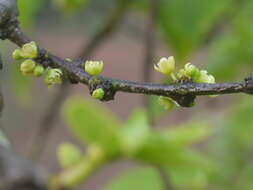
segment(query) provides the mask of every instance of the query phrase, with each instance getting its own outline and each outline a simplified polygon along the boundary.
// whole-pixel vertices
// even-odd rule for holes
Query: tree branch
[[[39,55],[36,61],[46,67],[54,67],[61,68],[69,79],[72,81],[83,83],[89,87],[91,93],[98,88],[103,88],[105,92],[105,95],[102,101],[106,101],[113,100],[115,95],[118,91],[131,93],[135,93],[153,95],[165,96],[173,98],[180,105],[183,107],[190,107],[197,96],[204,95],[232,94],[233,93],[244,93],[253,94],[253,79],[252,75],[241,82],[233,83],[222,83],[214,84],[198,83],[184,82],[175,84],[167,85],[158,84],[152,83],[145,83],[129,81],[125,80],[121,80],[99,76],[97,80],[93,80],[91,76],[85,72],[81,65],[82,65],[82,61],[79,60],[69,61],[62,59],[54,55],[42,48],[39,48]],[[19,27],[17,20],[12,17],[4,25],[0,26],[0,32],[5,35],[0,35],[1,39],[8,39],[14,43],[20,46],[31,41],[22,31]]]

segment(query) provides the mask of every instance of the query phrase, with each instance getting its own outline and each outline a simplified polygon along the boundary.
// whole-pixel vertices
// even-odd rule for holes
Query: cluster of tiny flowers
[[[210,75],[206,70],[201,70],[194,65],[190,63],[184,64],[186,65],[175,74],[175,72],[174,74],[176,68],[175,65],[175,60],[173,56],[171,56],[167,58],[161,58],[159,62],[158,63],[154,65],[154,69],[159,72],[171,78],[174,82],[185,81],[189,81],[197,83],[205,83],[214,84],[215,80],[214,76]],[[177,103],[170,98],[164,97],[160,97],[159,99],[159,103],[163,105],[166,109],[170,109],[174,107]],[[210,96],[213,97],[215,96]]]
[[[161,58],[159,62],[155,65],[154,66],[155,70],[167,76],[170,76],[174,81],[187,80],[198,83],[215,83],[215,78],[211,75],[205,70],[201,70],[194,65],[190,63],[185,64],[184,68],[180,69],[177,73],[176,76],[174,73],[176,68],[175,65],[175,60],[173,56],[168,57],[170,58]]]
[[[31,43],[24,44],[21,48],[14,50],[12,56],[14,60],[21,61],[20,70],[23,75],[34,76],[38,77],[42,76],[45,72],[45,70],[43,66],[38,64],[34,61],[38,56],[38,50],[37,46],[35,42],[29,42]],[[62,71],[59,69],[49,69],[46,71],[45,82],[50,88],[53,84],[57,84],[61,83]]]

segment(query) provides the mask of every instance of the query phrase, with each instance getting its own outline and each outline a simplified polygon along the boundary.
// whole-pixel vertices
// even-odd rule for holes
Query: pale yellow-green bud
[[[29,58],[33,59],[37,57],[38,52],[36,43],[32,41],[33,42],[28,43],[23,45],[22,50],[22,57],[25,58]]]
[[[159,62],[158,61],[157,65],[154,65],[154,69],[159,72],[163,73],[163,74],[168,76],[172,74],[172,73],[175,69],[175,60],[173,56],[168,57],[170,58],[161,58]]]
[[[187,76],[186,73],[185,69],[180,69],[177,74],[177,78],[181,79],[186,77]]]
[[[82,157],[82,155],[80,151],[77,147],[70,143],[64,143],[63,145],[62,143],[58,149],[58,159],[60,163],[60,165],[64,168],[68,168],[80,162]]]
[[[198,80],[198,82],[202,83],[206,83],[207,80],[208,82],[208,74],[206,70],[201,70],[200,72],[200,76]]]
[[[87,154],[90,158],[90,159],[94,160],[98,160],[103,158],[105,155],[105,154],[102,148],[99,146],[95,144],[91,144],[93,145],[88,146],[87,150]]]
[[[190,78],[194,80],[198,78],[200,76],[200,72],[198,68],[194,65],[190,63],[187,63],[184,68],[185,72],[185,75]]]
[[[22,74],[27,75],[33,74],[36,64],[33,60],[29,59],[21,63],[20,68],[20,72],[21,70]]]
[[[33,74],[35,75],[33,76],[39,77],[43,75],[44,71],[45,70],[43,66],[39,65],[37,65],[34,70]]]
[[[209,75],[207,83],[214,84],[215,84],[215,79],[213,75]]]
[[[99,75],[103,70],[104,64],[102,61],[86,61],[85,64],[85,71],[89,74],[93,76]]]
[[[215,80],[214,76],[213,76],[209,74],[208,73],[206,70],[201,70],[200,72],[200,76],[198,80],[198,82],[204,83],[208,83],[213,84],[215,83]]]
[[[15,60],[19,60],[23,59],[22,52],[22,50],[20,49],[15,49],[12,54],[12,58]]]
[[[166,97],[160,96],[158,99],[159,104],[163,106],[166,110],[170,110],[174,108],[174,107],[178,105],[175,101],[168,97]]]
[[[64,59],[69,62],[71,62],[73,60],[69,58]]]
[[[103,99],[105,93],[103,89],[101,88],[97,88],[99,89],[94,90],[92,94],[92,97],[100,100]]]
[[[63,74],[61,70],[59,69],[49,69],[46,76],[44,80],[45,82],[48,86],[49,87],[50,87],[55,84],[61,84],[62,82],[62,76]]]

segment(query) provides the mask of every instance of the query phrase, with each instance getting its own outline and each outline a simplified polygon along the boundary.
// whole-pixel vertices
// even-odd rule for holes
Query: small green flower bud
[[[168,57],[170,58],[161,58],[159,62],[158,61],[157,65],[154,65],[154,69],[159,72],[164,73],[162,74],[167,75],[169,76],[175,69],[175,61],[173,56]]]
[[[160,96],[158,100],[159,104],[163,106],[166,110],[172,110],[175,106],[179,106],[178,105],[175,101],[168,97],[166,97]]]
[[[33,74],[35,75],[33,76],[39,77],[43,75],[44,71],[44,67],[40,65],[37,65],[34,70]]]
[[[49,87],[50,87],[55,84],[61,84],[62,82],[62,76],[63,74],[61,70],[59,69],[49,69],[46,76],[44,80],[45,82],[48,86]]]
[[[67,58],[66,57],[65,61],[71,62],[72,60],[73,59]]]
[[[36,43],[32,41],[33,42],[28,43],[23,45],[22,50],[22,54],[23,58],[29,58],[33,59],[37,57],[38,52]]]
[[[64,143],[63,145],[62,143],[58,149],[58,159],[60,163],[60,165],[64,168],[68,168],[80,162],[82,157],[82,155],[80,151],[77,147],[70,143]]]
[[[33,60],[29,59],[21,63],[20,69],[22,73],[22,74],[27,75],[33,74],[36,64]]]
[[[198,82],[202,83],[206,83],[207,80],[208,82],[208,72],[205,70],[201,70],[200,72],[200,76],[198,80]]]
[[[86,61],[85,64],[85,71],[89,74],[93,76],[99,75],[102,71],[104,66],[104,63],[101,61]]]
[[[185,69],[180,69],[178,73],[177,74],[177,78],[181,79],[186,77],[187,76],[186,73]]]
[[[103,99],[105,93],[103,89],[101,88],[97,88],[99,89],[94,90],[92,94],[92,97],[100,100]]]
[[[193,79],[193,82],[195,78],[196,79],[200,76],[200,72],[198,68],[194,65],[190,63],[187,63],[184,68],[185,72],[185,75],[190,78]]]
[[[214,84],[215,83],[215,79],[214,76],[213,76],[209,74],[208,73],[206,70],[201,70],[200,72],[200,76],[198,80],[198,82],[203,83],[207,83]]]
[[[214,84],[215,84],[215,79],[213,75],[210,75],[209,74],[207,83]]]
[[[22,50],[20,49],[15,49],[12,54],[12,58],[15,60],[19,60],[23,59],[22,52]]]
[[[102,148],[99,146],[95,144],[88,146],[87,151],[87,155],[88,155],[90,159],[94,160],[98,160],[104,157],[105,155],[105,154]]]

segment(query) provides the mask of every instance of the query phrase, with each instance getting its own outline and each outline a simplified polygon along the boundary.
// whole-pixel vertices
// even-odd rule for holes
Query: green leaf
[[[252,190],[253,188],[253,180],[252,182],[253,176],[253,165],[251,164],[246,164],[248,165],[244,168],[243,168],[238,177],[238,182],[236,184],[237,189],[250,190]]]
[[[174,144],[178,146],[185,146],[205,140],[209,137],[212,133],[211,127],[203,123],[199,122],[193,122],[191,123],[183,124],[183,125],[172,128],[170,127],[169,129],[160,131],[161,135],[168,141],[168,143]]]
[[[198,167],[194,166],[195,167],[189,166],[178,166],[174,167],[168,167],[168,169],[167,170],[170,177],[171,182],[176,189],[198,190],[200,190],[207,189],[209,184],[209,175],[208,171],[203,168]]]
[[[211,1],[207,0],[163,0],[159,4],[160,6],[158,18],[159,23],[166,42],[172,49],[176,55],[177,58],[182,59],[186,58],[192,51],[199,47],[199,46],[207,36],[208,33],[221,13],[228,7],[230,0],[222,0],[224,1],[216,0]]]
[[[148,163],[153,164],[164,166],[169,165],[173,166],[178,165],[193,165],[197,163],[197,162],[201,162],[201,156],[197,156],[197,153],[187,150],[187,145],[190,145],[206,138],[210,133],[207,127],[202,124],[196,124],[190,124],[178,127],[171,129],[162,129],[161,131],[153,130],[146,133],[144,137],[139,143],[132,157],[137,160]],[[138,143],[139,139],[136,137],[134,142]]]
[[[130,156],[136,152],[148,135],[150,131],[148,123],[147,115],[144,110],[135,110],[130,116],[128,120],[125,124],[121,131],[121,144],[124,153]]]
[[[112,153],[118,149],[119,142],[118,136],[120,123],[112,113],[100,104],[96,104],[95,102],[87,100],[83,97],[73,97],[68,100],[63,108],[64,116],[73,134],[80,139],[83,143],[94,144],[98,144],[105,148],[103,149],[111,153]]]
[[[136,168],[138,169],[133,169],[127,172],[120,176],[117,176],[113,178],[110,184],[106,185],[103,189],[104,190],[152,190],[163,190],[164,188],[163,184],[157,172],[154,168]]]
[[[64,168],[68,168],[80,162],[82,157],[81,151],[74,145],[70,143],[64,143],[60,145],[58,149],[58,159],[60,163],[60,165]]]
[[[192,151],[187,150],[183,147],[175,143],[171,143],[167,138],[167,137],[161,134],[154,131],[152,131],[147,138],[143,142],[134,155],[134,159],[135,159],[142,162],[163,166],[189,165],[204,164],[205,164],[205,162],[201,163],[202,161],[201,156],[200,156],[196,153]]]

